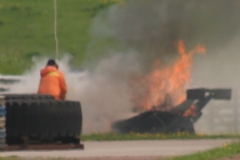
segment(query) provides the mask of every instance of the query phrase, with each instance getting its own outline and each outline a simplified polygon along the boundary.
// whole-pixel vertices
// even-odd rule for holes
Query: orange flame
[[[186,117],[191,116],[197,116],[196,106],[193,105],[185,111],[182,116]]]
[[[141,75],[136,75],[132,77],[130,85],[131,85],[132,93],[131,101],[132,101],[134,109],[139,110],[149,110],[155,107],[160,108],[161,110],[165,109],[169,109],[175,105],[181,103],[185,98],[185,90],[191,79],[191,69],[193,62],[193,55],[196,53],[205,53],[206,51],[205,47],[201,45],[196,46],[194,49],[187,53],[186,48],[184,43],[181,39],[177,44],[177,47],[180,58],[176,61],[170,66],[166,67],[161,64],[160,60],[155,60],[153,64],[153,68],[151,72],[147,76]]]

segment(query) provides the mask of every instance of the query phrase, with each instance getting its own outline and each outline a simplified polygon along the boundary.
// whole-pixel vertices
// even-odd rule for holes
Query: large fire
[[[153,67],[151,71],[148,75],[135,75],[132,77],[130,85],[131,85],[132,93],[131,101],[132,101],[134,109],[139,111],[150,110],[156,108],[163,110],[167,110],[178,104],[184,100],[186,96],[185,93],[186,88],[189,83],[191,79],[191,69],[193,62],[193,55],[196,53],[205,53],[206,50],[204,46],[200,45],[196,46],[192,51],[187,52],[184,42],[181,40],[177,42],[177,47],[178,53],[180,57],[169,66],[163,66],[160,60],[154,60]]]

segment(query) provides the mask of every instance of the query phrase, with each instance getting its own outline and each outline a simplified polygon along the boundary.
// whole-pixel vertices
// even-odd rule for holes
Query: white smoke
[[[67,99],[80,101],[82,105],[83,115],[83,134],[95,132],[109,132],[111,123],[130,112],[131,106],[129,101],[130,95],[127,85],[128,75],[133,72],[147,71],[152,65],[153,60],[157,58],[166,63],[170,61],[175,53],[174,42],[180,38],[184,40],[187,45],[194,46],[198,43],[204,44],[207,49],[207,55],[198,55],[194,61],[192,87],[203,87],[210,88],[233,87],[238,89],[240,76],[238,60],[239,60],[239,40],[231,41],[232,38],[237,36],[237,32],[239,29],[239,16],[238,1],[230,2],[222,0],[216,1],[200,0],[151,0],[147,1],[141,0],[127,0],[126,4],[113,6],[108,10],[102,12],[96,16],[90,30],[92,38],[86,57],[94,58],[98,59],[94,69],[89,72],[86,67],[85,72],[73,72],[68,63],[69,57],[59,60],[60,69],[65,73],[68,86],[68,92]],[[26,78],[23,82],[10,88],[12,92],[23,93],[36,93],[39,81],[39,70],[45,66],[47,58],[33,60],[35,64],[31,69],[24,74]],[[197,132],[204,133],[209,133],[213,127],[209,125],[215,112],[210,110],[214,100],[203,109],[204,113],[196,125]],[[109,48],[113,48],[116,46],[101,46],[109,41],[113,40],[118,43],[116,49],[109,53]],[[223,49],[215,50],[220,46],[227,46],[233,44],[227,49]],[[86,60],[85,63],[94,62]],[[224,131],[230,131],[226,127]],[[121,50],[125,50],[123,55]],[[232,128],[232,125],[226,124]],[[219,125],[223,126],[224,122]],[[104,52],[107,56],[103,56]]]
[[[130,52],[126,57],[121,54],[115,54],[100,62],[94,71],[90,72],[86,70],[81,72],[75,72],[71,70],[71,67],[68,62],[70,57],[66,56],[58,61],[59,68],[65,75],[68,88],[67,100],[81,101],[83,120],[83,134],[110,132],[111,130],[111,123],[122,118],[126,118],[126,117],[131,111],[131,106],[129,101],[130,97],[128,86],[128,75],[132,72],[136,72],[140,69],[136,60],[137,58],[135,52]],[[24,80],[16,84],[11,86],[10,92],[15,93],[36,93],[38,88],[40,77],[40,71],[46,64],[48,58],[43,58],[41,59],[34,59],[34,66],[23,75]]]
[[[169,62],[173,58],[172,53],[176,53],[173,45],[176,40],[181,39],[185,42],[190,49],[200,43],[206,47],[207,51],[205,55],[196,55],[194,58],[194,63],[192,71],[192,81],[190,88],[204,87],[207,88],[233,88],[233,97],[231,101],[213,100],[204,107],[202,116],[195,125],[196,133],[214,133],[218,134],[223,133],[240,133],[239,108],[239,95],[236,95],[240,89],[239,54],[240,47],[239,42],[239,1],[230,2],[226,0],[213,1],[205,0],[181,0],[177,1],[173,0],[151,0],[147,1],[141,0],[128,0],[124,6],[113,6],[107,12],[103,12],[95,17],[91,32],[94,40],[95,45],[91,46],[93,52],[97,50],[97,43],[101,44],[102,40],[110,37],[118,40],[121,45],[127,48],[134,48],[138,53],[141,60],[140,66],[146,71],[151,67],[154,59],[158,58],[164,62]]]
[[[218,49],[212,51],[208,51],[206,55],[195,57],[195,63],[192,72],[192,76],[193,82],[190,87],[195,88],[201,87],[208,88],[232,88],[232,100],[211,100],[210,103],[205,106],[203,110],[203,115],[195,125],[195,128],[198,133],[219,134],[238,134],[240,131],[240,121],[239,116],[240,112],[239,108],[240,104],[240,75],[239,68],[240,70],[239,57],[239,53],[240,49],[239,40],[240,36],[236,33],[237,37],[228,42],[231,44],[223,48],[220,45]]]

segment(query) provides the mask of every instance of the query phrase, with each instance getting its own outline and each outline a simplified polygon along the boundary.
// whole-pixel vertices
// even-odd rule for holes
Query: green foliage
[[[16,156],[15,156],[1,157],[0,155],[0,160],[23,160],[23,158],[20,158]]]
[[[111,133],[101,134],[95,133],[88,135],[82,135],[81,140],[86,141],[97,141],[116,140],[155,140],[174,139],[207,139],[226,138],[240,138],[240,135],[199,135],[184,133],[167,134],[157,133],[158,134],[142,133],[137,133],[123,134]]]
[[[216,160],[223,157],[231,157],[235,155],[240,154],[240,143],[234,143],[230,144],[226,144],[219,148],[216,148],[211,150],[190,155],[182,156],[177,157],[169,159],[170,160]]]
[[[42,56],[55,57],[54,21],[54,12],[53,1],[45,0],[36,0],[32,1],[26,0],[1,0],[0,3],[0,74],[17,74],[21,73],[32,65],[32,56]],[[74,56],[74,65],[80,66],[84,59],[83,60],[85,52],[90,39],[88,31],[91,24],[92,20],[97,13],[116,2],[113,0],[73,0],[69,1],[63,0],[57,0],[57,30],[59,42],[59,55],[60,57],[67,53]]]

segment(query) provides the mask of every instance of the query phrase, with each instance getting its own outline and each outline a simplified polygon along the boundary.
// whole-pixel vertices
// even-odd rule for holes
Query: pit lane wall
[[[0,75],[0,94],[3,93],[5,93],[9,91],[10,86],[14,84],[15,83],[17,83],[23,80],[24,78],[23,76],[11,75]]]

